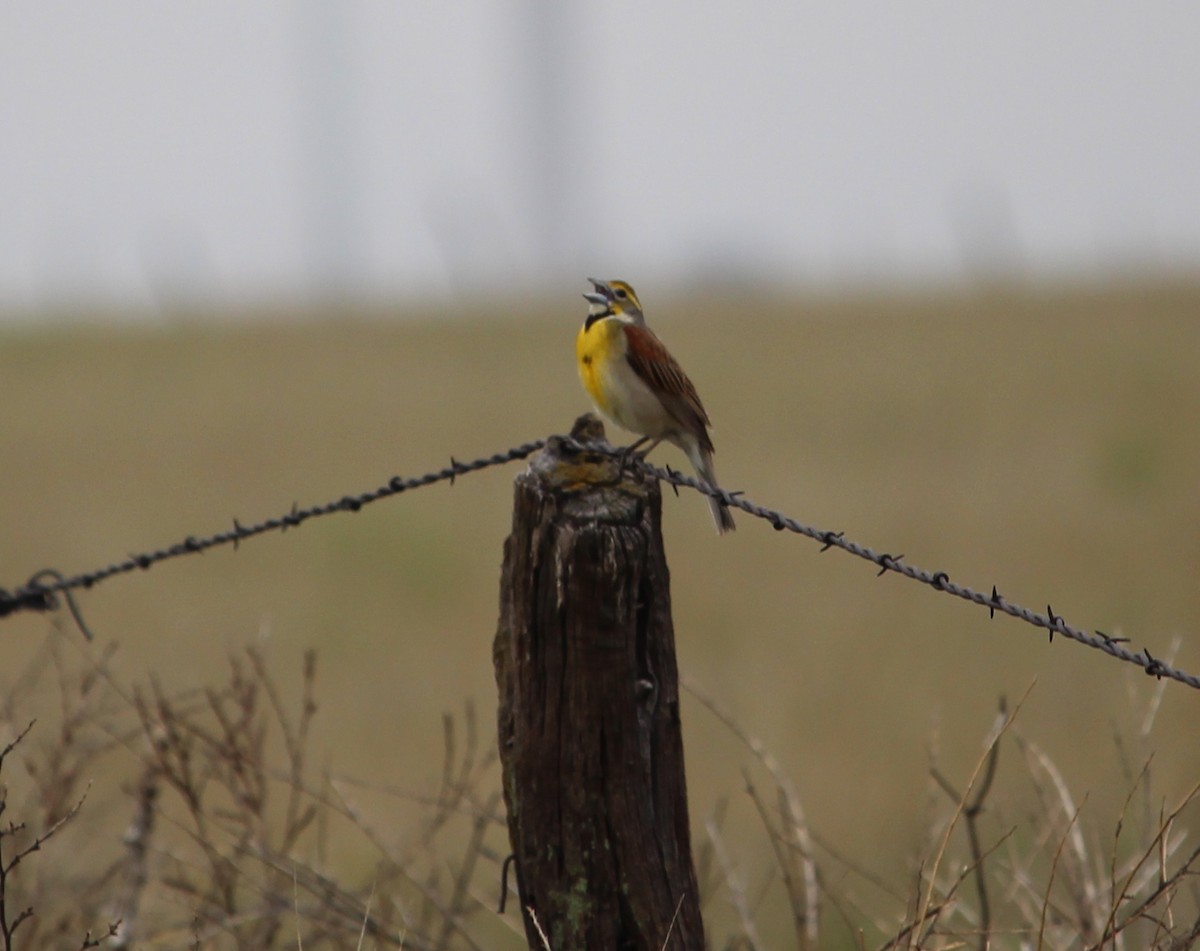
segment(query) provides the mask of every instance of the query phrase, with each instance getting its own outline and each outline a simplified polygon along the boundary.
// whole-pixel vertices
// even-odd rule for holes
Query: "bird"
[[[642,458],[664,440],[677,446],[688,458],[701,480],[713,488],[718,487],[713,462],[714,447],[708,431],[711,423],[694,386],[659,338],[647,327],[642,307],[632,285],[622,280],[602,281],[588,278],[595,291],[583,295],[591,306],[576,339],[576,355],[581,382],[600,414],[617,425],[642,437],[624,451],[631,454],[648,441],[650,445],[640,453]],[[718,534],[723,534],[736,528],[728,506],[713,497],[708,498]]]

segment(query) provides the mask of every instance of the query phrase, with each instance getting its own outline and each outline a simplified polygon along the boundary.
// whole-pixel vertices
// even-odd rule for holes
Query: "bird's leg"
[[[648,436],[643,436],[632,444],[621,449],[618,454],[621,471],[625,470],[631,460],[643,461],[650,452],[662,441],[661,437],[652,439]],[[651,442],[649,446],[639,453],[637,449],[647,442]]]
[[[659,437],[651,440],[649,445],[639,453],[635,453],[638,459],[643,460],[663,441],[663,437]],[[649,437],[644,437],[630,448],[632,449],[649,439]]]

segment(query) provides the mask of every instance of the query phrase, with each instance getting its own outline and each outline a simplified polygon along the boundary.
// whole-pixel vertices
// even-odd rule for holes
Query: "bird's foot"
[[[622,475],[631,468],[640,463],[644,457],[637,452],[634,446],[627,446],[619,449],[616,456],[618,466],[618,470]]]

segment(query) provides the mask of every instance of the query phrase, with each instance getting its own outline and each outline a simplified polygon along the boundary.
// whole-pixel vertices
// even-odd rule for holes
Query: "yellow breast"
[[[577,364],[582,383],[597,408],[605,415],[612,416],[612,397],[610,380],[612,375],[612,361],[624,357],[624,335],[620,321],[610,316],[593,322],[590,326],[581,326],[576,343]]]

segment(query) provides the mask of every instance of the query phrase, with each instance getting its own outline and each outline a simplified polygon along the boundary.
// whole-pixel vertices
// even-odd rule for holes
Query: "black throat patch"
[[[604,311],[588,315],[585,321],[584,328],[585,332],[590,329],[593,324],[597,321],[613,315],[611,309],[607,309]]]

